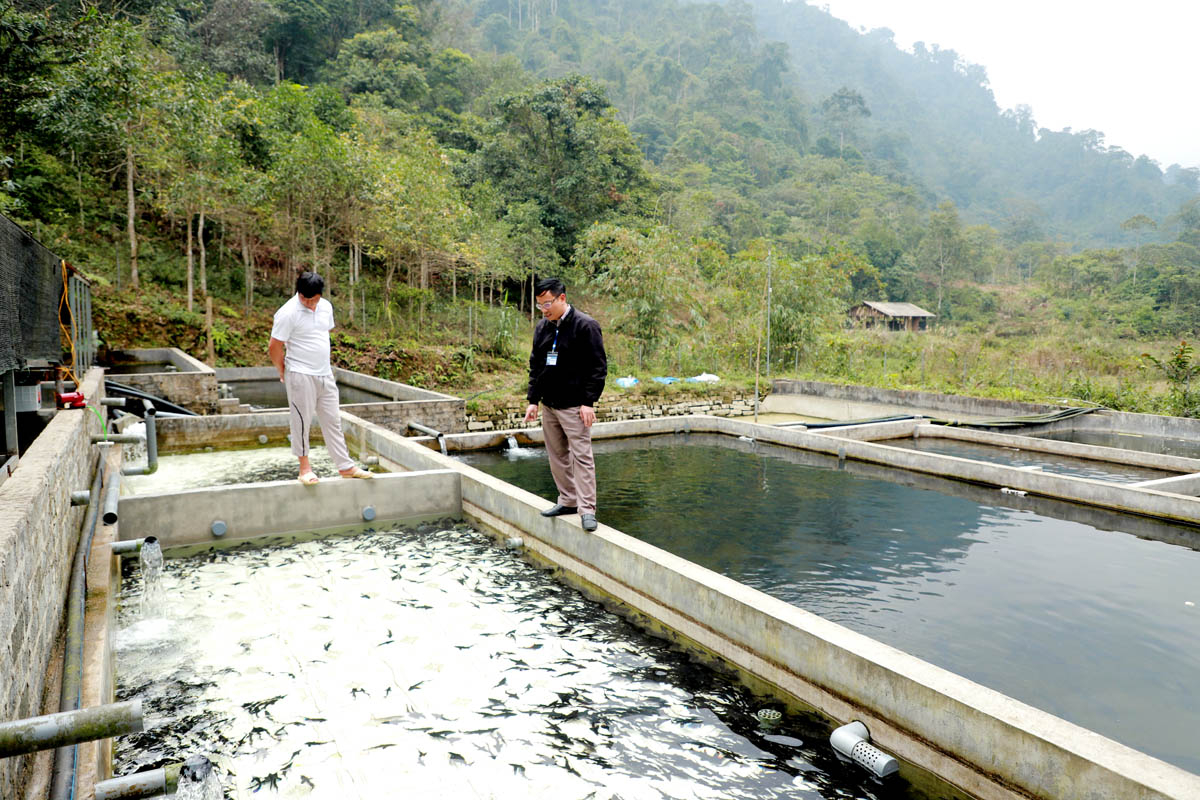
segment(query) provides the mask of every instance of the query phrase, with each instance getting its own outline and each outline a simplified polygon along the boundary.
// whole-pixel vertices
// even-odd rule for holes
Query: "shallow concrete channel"
[[[263,483],[124,497],[120,503],[120,539],[157,535],[166,548],[201,547],[314,531],[328,532],[396,522],[412,525],[447,518],[464,520],[574,586],[640,625],[703,658],[735,670],[749,686],[772,694],[789,707],[818,715],[835,725],[861,719],[875,744],[903,760],[907,776],[931,774],[971,796],[982,798],[1200,798],[1200,777],[1019,702],[605,526],[593,534],[582,532],[576,517],[545,519],[538,512],[551,503],[433,450],[441,443],[408,438],[344,412],[347,440],[362,454],[373,454],[390,473],[371,481],[325,481],[311,488],[292,483]],[[912,421],[809,432],[710,416],[597,424],[596,439],[697,432],[767,442],[862,465],[951,479],[981,490],[1057,498],[1104,514],[1164,519],[1192,526],[1200,525],[1200,499],[1159,488],[1057,474],[894,446],[887,440],[948,437],[980,442],[975,433]],[[287,418],[277,414],[248,414],[227,422],[177,420],[160,445],[162,452],[264,438],[279,441]],[[1043,440],[982,433],[988,444],[1097,460],[1170,475],[1200,474],[1200,462]],[[503,447],[510,435],[524,444],[540,444],[540,430],[451,436],[442,439],[449,453]]]

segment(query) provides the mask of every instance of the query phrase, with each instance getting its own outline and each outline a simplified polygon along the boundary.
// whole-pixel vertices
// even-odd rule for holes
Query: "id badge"
[[[552,351],[547,353],[546,360],[546,366],[554,366],[557,364],[558,356],[558,352]]]

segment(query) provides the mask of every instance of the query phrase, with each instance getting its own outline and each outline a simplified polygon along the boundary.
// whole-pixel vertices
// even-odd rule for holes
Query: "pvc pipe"
[[[70,499],[71,506],[88,505],[90,501],[91,495],[90,491],[86,490],[71,492]]]
[[[144,421],[146,428],[147,464],[149,474],[156,472],[158,465],[157,436],[156,426],[157,408],[148,401],[144,401],[145,412]]]
[[[56,748],[65,749],[79,743],[139,732],[144,729],[141,698],[117,703],[68,711],[20,720],[0,723],[0,759]]]
[[[884,778],[899,771],[899,764],[895,758],[870,744],[870,735],[865,725],[858,720],[835,729],[830,738],[830,743],[839,756],[849,760],[870,771],[878,778]]]
[[[107,436],[99,435],[95,435],[91,437],[91,442],[94,444],[106,442],[121,444],[136,444],[145,442],[147,437],[135,434],[112,434]]]
[[[123,468],[122,475],[147,475],[155,473],[158,466],[156,421],[157,411],[153,404],[148,400],[143,399],[144,409],[143,417],[145,426],[145,441],[147,453],[147,462],[145,466]]]
[[[91,489],[91,499],[74,555],[66,605],[66,626],[59,708],[60,712],[70,712],[79,709],[81,698],[84,629],[84,608],[86,596],[86,573],[88,556],[100,511],[100,498],[104,483],[107,448],[102,447]],[[65,800],[74,794],[77,754],[76,746],[65,746],[55,750],[50,796],[52,800]]]
[[[98,782],[95,785],[94,800],[134,800],[166,794],[174,794],[177,789],[181,763],[176,763],[159,768]]]
[[[113,542],[110,547],[113,555],[130,555],[139,553],[145,543],[158,541],[155,536],[148,537],[130,540],[125,540]]]
[[[125,407],[126,403],[126,398],[122,397],[105,397],[100,400],[101,405],[110,406],[121,408]]]
[[[103,512],[102,520],[104,525],[114,525],[118,520],[118,508],[120,496],[120,473],[114,473],[110,478],[109,483],[104,495]]]
[[[443,433],[417,422],[409,421],[406,425],[413,429],[431,436],[438,437],[444,436]]]

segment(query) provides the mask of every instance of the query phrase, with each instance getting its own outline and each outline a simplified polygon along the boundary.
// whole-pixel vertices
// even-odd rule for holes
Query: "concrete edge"
[[[1084,444],[1012,434],[1005,434],[966,428],[937,425],[926,423],[918,426],[917,435],[923,437],[934,437],[1007,447],[1028,451],[1067,456],[1180,473],[1191,473],[1200,472],[1200,459]]]
[[[461,479],[457,471],[433,468],[425,471],[378,475],[372,480],[329,479],[308,487],[294,481],[250,484],[205,488],[160,495],[134,495],[120,498],[118,509],[123,538],[132,539],[155,534],[164,549],[201,544],[224,543],[273,535],[325,530],[403,520],[461,516]],[[223,521],[226,533],[214,536],[213,525]],[[363,516],[367,506],[375,512],[370,521]]]

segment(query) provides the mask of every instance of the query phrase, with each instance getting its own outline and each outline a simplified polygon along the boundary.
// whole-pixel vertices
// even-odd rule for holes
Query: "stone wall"
[[[71,566],[86,508],[70,506],[70,493],[90,488],[96,452],[88,437],[100,433],[99,420],[90,408],[59,411],[21,458],[18,468],[0,488],[0,696],[0,720],[23,719],[43,713],[42,704],[50,658],[60,632]],[[34,757],[0,759],[0,798],[19,798]],[[83,391],[88,398],[98,397],[103,372],[93,368],[84,378]]]
[[[410,420],[444,433],[459,433],[464,431],[464,400],[455,398],[444,400],[427,400],[386,403],[348,404],[340,407],[346,412],[403,435],[409,433],[407,425]]]
[[[610,398],[602,398],[596,408],[598,422],[604,422],[699,414],[728,417],[753,416],[755,408],[754,393],[731,389],[718,389],[704,395],[687,392],[667,392],[663,394],[620,395]],[[526,405],[523,399],[507,403],[491,403],[476,407],[466,415],[467,431],[508,430],[539,426],[541,421],[527,424],[524,420]]]
[[[218,389],[216,375],[212,372],[179,372],[173,373],[128,374],[112,376],[114,381],[167,400],[202,415],[218,413]]]

